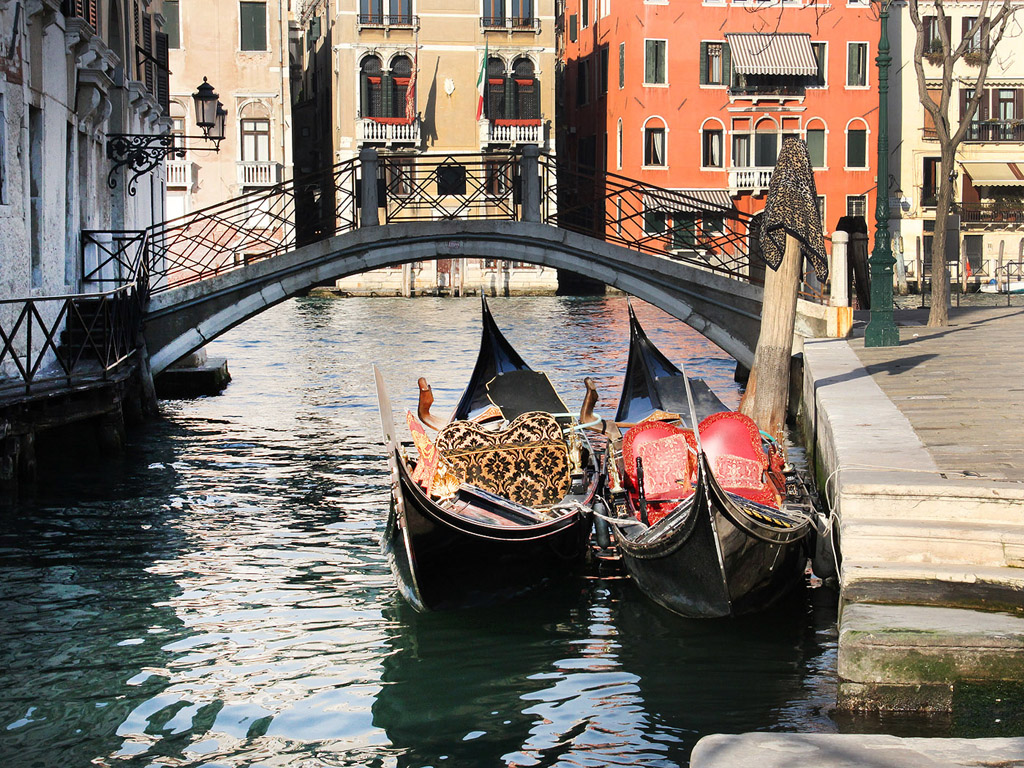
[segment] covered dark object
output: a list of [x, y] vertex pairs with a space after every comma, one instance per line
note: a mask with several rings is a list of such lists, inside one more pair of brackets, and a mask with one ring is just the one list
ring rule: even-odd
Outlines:
[[828, 276], [828, 261], [825, 251], [815, 184], [806, 143], [794, 137], [787, 137], [784, 141], [770, 183], [760, 231], [761, 248], [766, 264], [776, 271], [783, 260], [787, 232], [799, 240], [802, 254], [810, 261], [819, 280], [824, 283]]

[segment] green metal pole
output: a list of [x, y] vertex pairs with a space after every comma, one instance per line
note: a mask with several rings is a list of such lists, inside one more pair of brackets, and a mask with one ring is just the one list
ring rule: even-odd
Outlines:
[[876, 60], [879, 73], [879, 125], [877, 147], [876, 221], [875, 244], [869, 261], [870, 273], [870, 319], [865, 331], [865, 347], [897, 346], [900, 342], [899, 331], [895, 324], [893, 314], [893, 269], [895, 262], [892, 254], [889, 228], [888, 163], [888, 73], [891, 61], [887, 29], [887, 23], [890, 0], [881, 0], [880, 15], [881, 33]]

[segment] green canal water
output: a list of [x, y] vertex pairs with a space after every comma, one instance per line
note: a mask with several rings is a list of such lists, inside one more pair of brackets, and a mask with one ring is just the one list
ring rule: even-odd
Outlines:
[[[922, 734], [946, 732], [939, 721], [842, 721], [833, 716], [836, 652], [834, 599], [824, 590], [805, 590], [773, 613], [725, 622], [683, 620], [647, 602], [630, 582], [606, 571], [584, 571], [531, 598], [484, 610], [418, 616], [401, 603], [380, 548], [389, 490], [369, 363], [380, 363], [398, 413], [415, 406], [417, 376], [432, 382], [439, 414], [454, 406], [472, 367], [479, 338], [478, 299], [292, 299], [243, 325], [210, 346], [209, 355], [228, 357], [234, 381], [220, 397], [162, 403], [162, 417], [133, 434], [125, 456], [109, 462], [78, 454], [46, 470], [33, 494], [3, 512], [0, 539], [0, 756], [8, 766], [274, 766], [681, 766], [699, 737], [713, 732], [877, 730]], [[596, 378], [602, 397], [597, 411], [610, 416], [625, 364], [628, 326], [624, 299], [493, 299], [493, 315], [528, 363], [547, 372], [572, 408], [580, 406], [585, 374]], [[638, 303], [640, 319], [667, 355], [705, 377], [731, 406], [739, 402], [730, 359], [703, 338], [653, 308]]]

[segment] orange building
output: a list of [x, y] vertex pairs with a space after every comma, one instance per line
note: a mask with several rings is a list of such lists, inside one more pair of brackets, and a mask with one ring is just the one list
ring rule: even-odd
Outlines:
[[[563, 92], [564, 114], [558, 150], [572, 163], [618, 174], [754, 214], [763, 210], [768, 183], [783, 139], [793, 134], [808, 142], [826, 236], [843, 216], [862, 216], [873, 229], [878, 99], [875, 58], [880, 26], [868, 3], [843, 0], [833, 5], [784, 0], [566, 0], [561, 45], [564, 76]], [[671, 210], [671, 197], [648, 197], [642, 225], [649, 232], [672, 228], [681, 249], [693, 241], [684, 228], [705, 226], [690, 213]]]

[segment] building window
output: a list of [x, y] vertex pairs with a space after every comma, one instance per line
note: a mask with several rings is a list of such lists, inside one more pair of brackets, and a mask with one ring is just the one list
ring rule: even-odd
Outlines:
[[847, 197], [847, 215], [865, 218], [867, 214], [867, 195], [852, 195]]
[[270, 162], [270, 123], [268, 118], [244, 118], [240, 120], [241, 142], [241, 162]]
[[382, 67], [380, 59], [375, 56], [367, 56], [362, 61], [360, 67], [360, 117], [367, 118], [384, 117], [382, 78]]
[[600, 50], [599, 94], [603, 95], [607, 94], [608, 89], [609, 51], [607, 46], [603, 46]]
[[860, 87], [867, 86], [868, 47], [867, 43], [853, 42], [848, 43], [848, 59], [847, 82], [847, 87]]
[[662, 235], [668, 230], [667, 219], [665, 212], [654, 208], [645, 208], [643, 217], [644, 225], [644, 232], [649, 235]]
[[532, 0], [512, 0], [512, 25], [515, 27], [530, 27], [533, 23], [533, 5]]
[[937, 195], [938, 181], [940, 177], [940, 165], [941, 159], [937, 157], [924, 157], [922, 161], [923, 165], [921, 203], [922, 206], [935, 206], [937, 202]]
[[750, 149], [751, 143], [749, 133], [732, 133], [732, 166], [738, 168], [747, 168], [751, 166], [750, 155]]
[[618, 85], [619, 89], [623, 89], [625, 84], [625, 42], [620, 42], [619, 47], [619, 58], [618, 81]]
[[492, 160], [485, 163], [485, 190], [488, 195], [494, 197], [505, 197], [511, 189], [510, 166], [508, 162], [504, 160]]
[[662, 85], [667, 83], [667, 40], [646, 39], [645, 44], [645, 85]]
[[825, 128], [808, 128], [806, 132], [806, 142], [810, 158], [811, 168], [822, 168], [826, 167], [825, 138]]
[[[942, 46], [942, 39], [938, 17], [936, 16], [924, 16], [922, 19], [922, 28], [924, 44], [924, 53], [941, 53], [943, 49]], [[947, 39], [951, 39], [951, 17], [946, 17], [945, 22]]]
[[700, 84], [705, 85], [728, 85], [731, 78], [731, 67], [729, 45], [719, 42], [701, 42], [700, 59]]
[[622, 165], [622, 151], [623, 129], [623, 123], [620, 117], [617, 122], [616, 147], [616, 168], [621, 171]]
[[521, 57], [513, 62], [512, 73], [512, 81], [510, 89], [514, 105], [513, 119], [524, 120], [540, 120], [539, 88], [534, 73], [534, 64], [529, 58]]
[[[411, 0], [390, 0], [390, 16], [389, 23], [393, 25], [408, 26], [412, 26], [412, 8]], [[318, 25], [319, 28], [319, 17], [317, 17]]]
[[652, 119], [644, 126], [644, 166], [651, 167], [663, 167], [667, 165], [666, 154], [666, 130], [663, 123], [656, 119]]
[[696, 216], [692, 213], [674, 212], [672, 216], [673, 221], [672, 232], [672, 248], [679, 250], [692, 250], [696, 243]]
[[702, 229], [705, 235], [709, 237], [714, 237], [723, 234], [725, 230], [724, 215], [705, 213], [702, 216]]
[[847, 132], [847, 155], [846, 168], [867, 168], [867, 131], [863, 128], [849, 128]]
[[754, 167], [774, 167], [778, 156], [778, 133], [775, 124], [770, 122], [758, 126], [755, 131], [754, 144]]
[[31, 286], [35, 288], [42, 286], [42, 249], [44, 228], [42, 219], [43, 209], [43, 114], [40, 108], [29, 106], [29, 182], [30, 202], [29, 206], [31, 267]]
[[569, 17], [569, 29], [568, 33], [570, 42], [577, 42], [578, 36], [578, 18], [577, 14], [571, 14]]
[[383, 24], [383, 9], [382, 0], [360, 0], [359, 11], [359, 24], [375, 24], [379, 25]]
[[584, 59], [577, 62], [576, 101], [577, 105], [581, 106], [589, 103], [589, 60]]
[[709, 168], [719, 168], [723, 167], [724, 161], [723, 145], [724, 139], [724, 131], [720, 128], [707, 128], [702, 131], [702, 167]]
[[389, 195], [394, 197], [401, 198], [409, 197], [413, 193], [415, 166], [414, 158], [393, 156], [387, 159], [387, 182]]
[[240, 50], [245, 51], [263, 51], [267, 50], [266, 19], [266, 4], [262, 2], [240, 2]]
[[164, 0], [162, 14], [164, 18], [163, 32], [167, 35], [168, 47], [172, 49], [177, 49], [181, 47], [180, 34], [180, 19], [179, 0]]
[[812, 42], [811, 47], [817, 63], [817, 69], [812, 86], [823, 87], [827, 85], [827, 44], [823, 42]]
[[581, 0], [580, 8], [581, 16], [581, 27], [585, 29], [589, 26], [589, 19], [590, 13], [589, 8], [591, 0]]
[[484, 26], [504, 26], [505, 20], [505, 15], [504, 0], [483, 0], [483, 22]]

